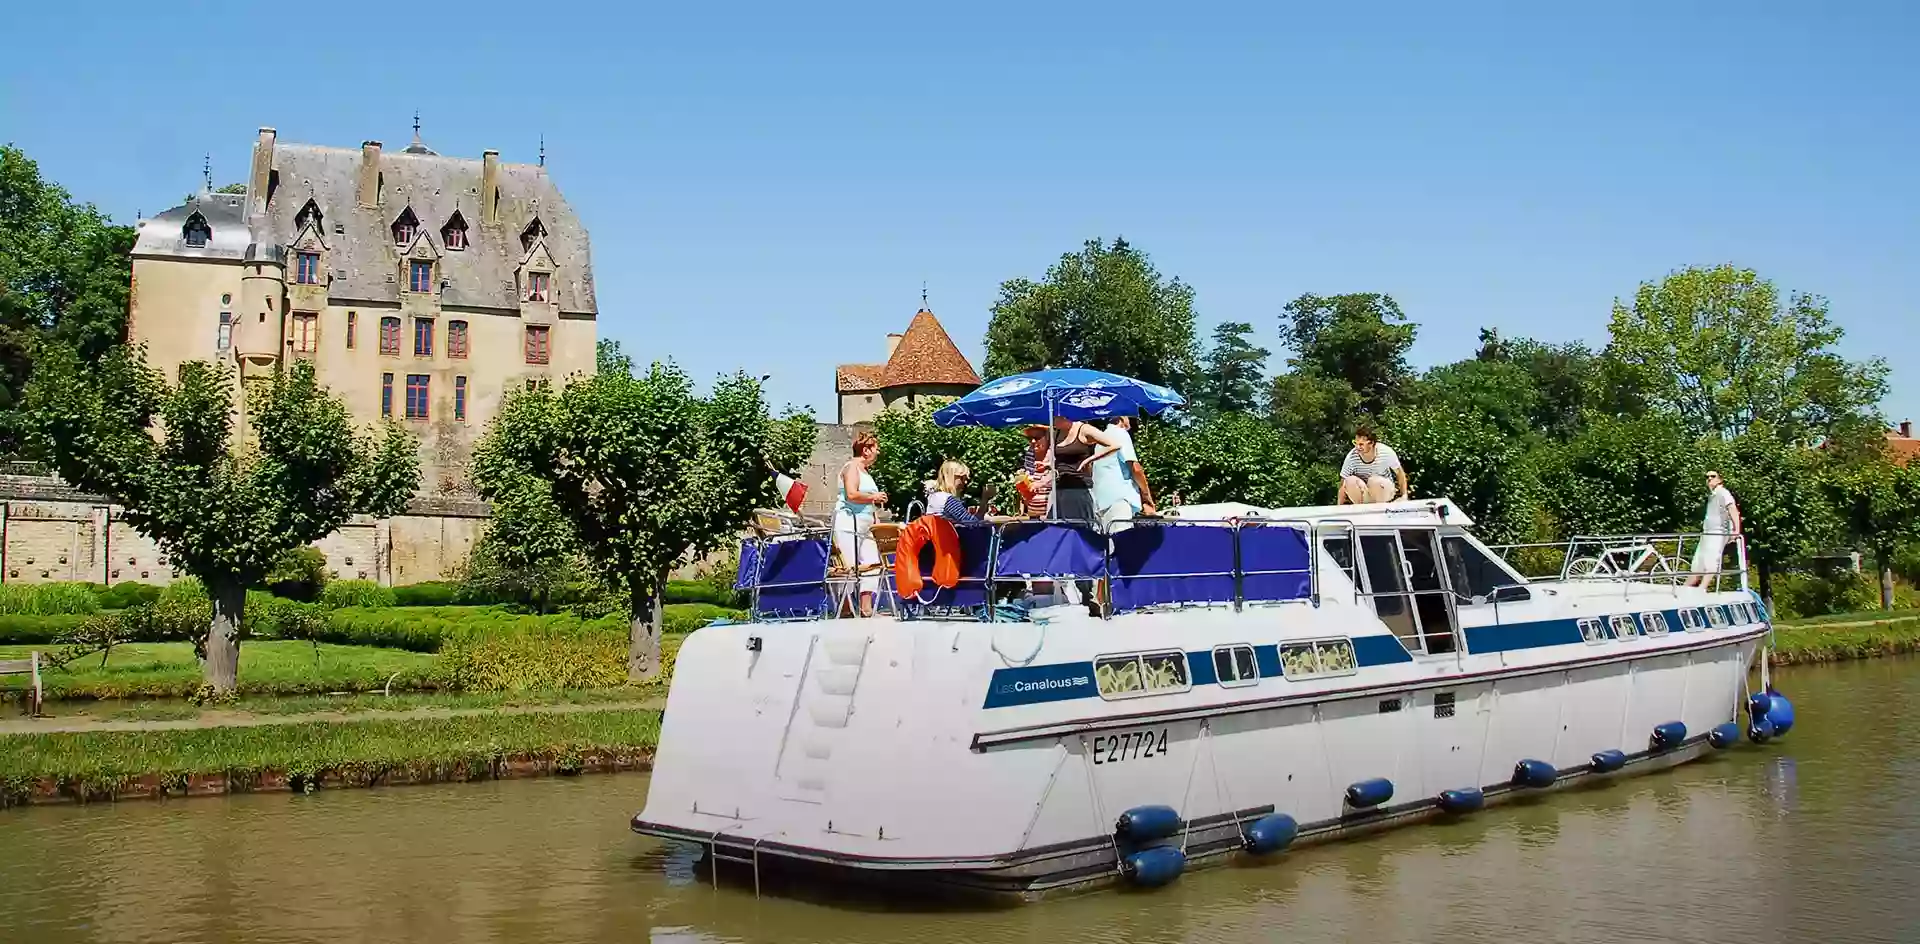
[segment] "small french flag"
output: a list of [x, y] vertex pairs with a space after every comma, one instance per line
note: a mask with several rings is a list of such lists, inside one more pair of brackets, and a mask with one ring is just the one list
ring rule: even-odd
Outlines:
[[808, 487], [802, 482], [796, 481], [785, 473], [775, 472], [775, 484], [776, 490], [787, 507], [795, 514], [799, 514]]

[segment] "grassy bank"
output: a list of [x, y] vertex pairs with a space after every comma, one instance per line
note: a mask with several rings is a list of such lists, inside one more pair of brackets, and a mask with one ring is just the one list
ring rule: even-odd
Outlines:
[[[243, 645], [237, 686], [242, 695], [289, 695], [382, 690], [390, 680], [395, 691], [419, 690], [435, 687], [429, 677], [435, 656], [403, 650], [284, 641], [252, 640]], [[104, 660], [98, 654], [81, 658], [60, 669], [43, 672], [43, 687], [48, 699], [89, 699], [184, 698], [194, 693], [204, 682], [191, 643], [132, 643], [115, 646]], [[30, 684], [25, 676], [0, 676], [0, 691], [18, 691]], [[0, 660], [24, 658], [35, 646], [0, 646]]]
[[1855, 614], [1850, 620], [1830, 619], [1782, 625], [1777, 629], [1772, 664], [1788, 665], [1850, 660], [1908, 653], [1920, 652], [1920, 614], [1902, 616], [1896, 613], [1885, 619], [1876, 619], [1877, 613]]
[[0, 806], [34, 802], [81, 801], [284, 789], [299, 791], [330, 787], [454, 781], [644, 767], [658, 741], [660, 712], [638, 709], [552, 714], [505, 714], [440, 718], [288, 724], [269, 727], [120, 732], [51, 733], [0, 737]]

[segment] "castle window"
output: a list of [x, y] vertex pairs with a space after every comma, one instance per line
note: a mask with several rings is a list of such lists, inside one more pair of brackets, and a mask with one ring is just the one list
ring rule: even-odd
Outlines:
[[523, 251], [530, 250], [535, 243], [546, 236], [547, 232], [539, 219], [535, 217], [523, 231], [520, 238], [523, 246]]
[[392, 229], [394, 241], [397, 246], [404, 247], [412, 243], [418, 230], [418, 221], [410, 207], [403, 211], [393, 224]]
[[429, 411], [429, 375], [413, 374], [407, 376], [406, 389], [405, 416], [409, 419], [427, 419]]
[[394, 375], [390, 373], [381, 373], [381, 415], [385, 417], [391, 417], [393, 402], [393, 387]]
[[233, 317], [231, 312], [221, 312], [219, 316], [219, 322], [216, 341], [216, 349], [223, 352], [231, 348], [233, 325]]
[[430, 318], [414, 318], [415, 333], [414, 356], [419, 357], [433, 357], [434, 320]]
[[302, 284], [319, 284], [319, 266], [320, 258], [318, 253], [308, 252], [299, 252], [297, 256], [297, 283]]
[[400, 352], [401, 323], [398, 317], [389, 316], [381, 318], [379, 354], [397, 356]]
[[211, 229], [204, 217], [199, 212], [191, 214], [183, 227], [183, 237], [187, 246], [197, 248], [206, 247], [211, 235]]
[[548, 364], [550, 360], [549, 327], [536, 325], [526, 327], [525, 362], [531, 364]]
[[443, 243], [446, 249], [457, 251], [467, 249], [467, 226], [462, 215], [457, 210], [442, 230]]
[[295, 221], [295, 231], [297, 232], [306, 228], [310, 225], [317, 231], [323, 229], [323, 216], [314, 201], [310, 199], [296, 216]]
[[292, 317], [290, 328], [290, 346], [295, 353], [311, 353], [317, 350], [317, 314], [309, 312], [295, 312]]
[[346, 349], [354, 349], [356, 342], [357, 313], [349, 310], [346, 315], [345, 345]]
[[528, 277], [528, 287], [527, 301], [544, 302], [549, 301], [550, 289], [550, 274], [543, 272], [529, 272]]
[[451, 358], [466, 358], [468, 354], [468, 323], [463, 320], [451, 320], [449, 324], [446, 340], [447, 350], [447, 356]]
[[455, 381], [454, 406], [454, 420], [464, 422], [467, 417], [467, 402], [468, 380], [467, 376], [456, 376]]
[[409, 291], [417, 293], [428, 293], [432, 291], [432, 265], [431, 261], [415, 260], [410, 263], [409, 274]]

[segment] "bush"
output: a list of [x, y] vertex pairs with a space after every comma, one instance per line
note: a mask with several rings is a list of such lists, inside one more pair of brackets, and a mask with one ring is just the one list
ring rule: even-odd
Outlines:
[[0, 645], [46, 645], [65, 638], [84, 622], [93, 617], [76, 614], [42, 615], [0, 614]]
[[301, 602], [314, 602], [318, 600], [327, 582], [327, 562], [324, 554], [314, 547], [299, 547], [281, 554], [266, 579], [266, 588], [274, 595]]
[[249, 591], [242, 619], [245, 635], [267, 638], [311, 640], [317, 637], [326, 624], [326, 610], [321, 605], [290, 600], [259, 591]]
[[398, 596], [395, 589], [384, 587], [373, 581], [357, 580], [343, 580], [329, 582], [321, 594], [320, 604], [329, 610], [350, 607], [372, 608], [381, 607], [392, 607], [398, 605]]
[[727, 607], [704, 603], [668, 604], [663, 614], [663, 633], [687, 633], [706, 625], [716, 619], [744, 620], [747, 616], [743, 611]]
[[506, 633], [464, 628], [447, 636], [429, 677], [441, 687], [465, 691], [524, 691], [546, 689], [605, 688], [626, 683], [627, 636], [623, 628], [609, 621], [568, 626], [546, 624]]
[[96, 598], [101, 609], [116, 610], [144, 604], [150, 605], [158, 601], [163, 589], [160, 586], [129, 581], [119, 583], [109, 587], [98, 585], [93, 586]]
[[1794, 619], [1878, 609], [1880, 600], [1877, 580], [1873, 575], [1840, 569], [1829, 572], [1790, 572], [1777, 575], [1772, 581], [1774, 607], [1780, 619]]
[[155, 601], [155, 605], [165, 605], [171, 603], [208, 603], [210, 599], [205, 587], [199, 579], [191, 576], [176, 579], [163, 588]]
[[405, 607], [432, 607], [447, 606], [462, 602], [470, 602], [478, 604], [490, 603], [496, 601], [465, 601], [460, 598], [461, 587], [452, 581], [431, 581], [390, 588], [392, 601], [385, 605]]
[[100, 603], [91, 585], [77, 581], [40, 584], [0, 584], [0, 614], [36, 616], [90, 614], [100, 609]]
[[710, 580], [669, 580], [666, 587], [665, 598], [667, 604], [706, 604], [721, 607], [738, 608], [741, 594], [731, 588], [731, 576], [724, 586]]

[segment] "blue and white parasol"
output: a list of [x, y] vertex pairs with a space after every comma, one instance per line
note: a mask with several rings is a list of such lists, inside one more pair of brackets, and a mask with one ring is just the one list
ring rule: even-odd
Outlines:
[[992, 380], [934, 413], [935, 424], [945, 427], [974, 425], [999, 428], [1050, 423], [1054, 415], [1082, 421], [1145, 414], [1156, 415], [1169, 408], [1185, 405], [1184, 398], [1166, 387], [1101, 371], [1071, 368], [1030, 372]]

